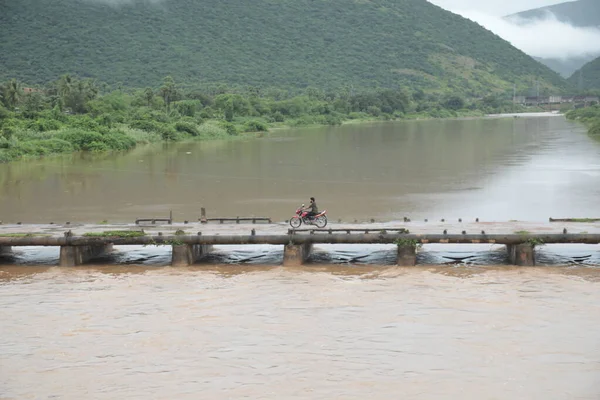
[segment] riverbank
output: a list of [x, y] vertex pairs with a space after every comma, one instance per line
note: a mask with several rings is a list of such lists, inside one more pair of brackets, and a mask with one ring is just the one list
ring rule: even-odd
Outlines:
[[590, 107], [577, 109], [570, 111], [565, 115], [567, 119], [581, 122], [588, 127], [588, 133], [592, 136], [596, 138], [600, 139], [600, 105], [596, 105]]
[[427, 93], [405, 89], [376, 89], [358, 92], [342, 90], [327, 92], [313, 88], [299, 90], [262, 90], [255, 88], [229, 88], [225, 86], [186, 90], [179, 87], [171, 77], [166, 77], [158, 90], [149, 87], [145, 89], [117, 90], [101, 93], [101, 88], [93, 81], [66, 75], [42, 88], [25, 88], [15, 80], [4, 86], [4, 92], [10, 88], [10, 96], [3, 96], [0, 102], [0, 162], [8, 162], [25, 158], [74, 153], [79, 151], [101, 153], [130, 150], [140, 144], [192, 140], [215, 140], [247, 135], [261, 135], [272, 129], [314, 126], [338, 126], [344, 124], [380, 121], [470, 118], [481, 118], [488, 114], [509, 111], [526, 111], [531, 109], [515, 106], [501, 97], [465, 98], [459, 94]]
[[200, 141], [245, 139], [260, 137], [274, 130], [394, 121], [418, 121], [442, 119], [467, 120], [471, 119], [540, 116], [554, 116], [559, 114], [553, 113], [486, 114], [480, 111], [465, 110], [445, 113], [443, 117], [429, 115], [425, 113], [414, 113], [401, 116], [374, 116], [351, 114], [334, 119], [312, 118], [291, 119], [270, 123], [261, 119], [237, 118], [230, 122], [221, 119], [193, 120], [183, 118], [177, 119], [174, 123], [160, 122], [150, 119], [116, 123], [91, 118], [86, 115], [65, 115], [54, 110], [33, 121], [14, 114], [5, 120], [0, 138], [0, 162], [7, 162], [25, 159], [71, 154], [79, 151], [97, 153], [128, 151], [139, 145], [164, 142]]

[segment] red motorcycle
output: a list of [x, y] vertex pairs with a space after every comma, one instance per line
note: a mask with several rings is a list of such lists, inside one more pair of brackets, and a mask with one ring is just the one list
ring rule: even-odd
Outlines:
[[318, 214], [314, 216], [310, 217], [307, 216], [308, 212], [303, 211], [304, 205], [303, 203], [302, 206], [296, 210], [296, 215], [291, 218], [289, 222], [292, 228], [299, 228], [303, 223], [306, 225], [314, 225], [320, 228], [324, 228], [327, 224], [327, 215], [326, 217], [327, 209]]

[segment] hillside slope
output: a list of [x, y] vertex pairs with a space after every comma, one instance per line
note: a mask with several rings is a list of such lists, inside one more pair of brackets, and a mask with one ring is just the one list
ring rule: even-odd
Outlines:
[[580, 70], [576, 71], [569, 79], [574, 87], [578, 87], [581, 85], [580, 89], [589, 90], [600, 90], [600, 57], [599, 57], [583, 66]]
[[545, 19], [549, 13], [554, 15], [558, 20], [572, 25], [576, 27], [600, 27], [600, 1], [596, 0], [580, 0], [576, 1], [572, 1], [525, 11], [507, 16], [508, 19], [518, 18], [524, 20]]
[[330, 87], [352, 86], [356, 88], [409, 86], [443, 90], [461, 91], [471, 95], [484, 95], [493, 90], [511, 90], [514, 82], [524, 91], [537, 79], [552, 92], [568, 84], [555, 73], [477, 24], [422, 0], [228, 0], [167, 0], [161, 1], [129, 0], [118, 6], [90, 0], [20, 0], [0, 3], [0, 51], [0, 80], [15, 77], [28, 82], [43, 83], [66, 73], [132, 86], [152, 85], [170, 73], [180, 82], [221, 82], [262, 86], [301, 87], [311, 86]]

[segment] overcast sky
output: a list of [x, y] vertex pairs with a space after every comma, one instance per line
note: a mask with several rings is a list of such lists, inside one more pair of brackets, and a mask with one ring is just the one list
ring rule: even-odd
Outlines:
[[441, 7], [470, 19], [480, 24], [531, 56], [566, 59], [573, 57], [592, 55], [596, 56], [600, 55], [600, 29], [592, 28], [576, 28], [570, 25], [559, 21], [550, 14], [545, 19], [524, 25], [519, 25], [506, 21], [501, 17], [509, 14], [568, 1], [569, 0], [428, 0]]

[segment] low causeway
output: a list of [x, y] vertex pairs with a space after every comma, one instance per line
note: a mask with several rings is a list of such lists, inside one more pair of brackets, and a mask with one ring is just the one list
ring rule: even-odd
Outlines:
[[275, 245], [284, 247], [283, 266], [303, 265], [309, 259], [314, 245], [331, 244], [353, 244], [357, 245], [374, 244], [396, 245], [398, 266], [414, 266], [416, 262], [416, 253], [422, 245], [435, 244], [485, 244], [506, 246], [509, 260], [515, 265], [526, 266], [535, 265], [536, 246], [548, 244], [600, 244], [600, 223], [550, 222], [546, 223], [524, 222], [462, 222], [458, 222], [402, 222], [333, 224], [324, 229], [310, 227], [294, 230], [284, 223], [246, 224], [174, 223], [162, 225], [118, 224], [6, 224], [0, 225], [0, 257], [3, 263], [9, 262], [13, 248], [30, 246], [53, 246], [60, 247], [59, 265], [64, 267], [81, 265], [95, 258], [111, 252], [114, 246], [133, 245], [171, 246], [172, 250], [172, 266], [185, 266], [195, 264], [211, 251], [213, 246], [232, 245]]

